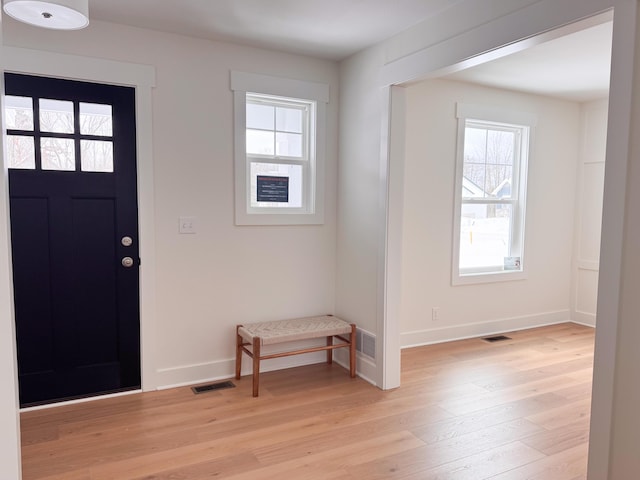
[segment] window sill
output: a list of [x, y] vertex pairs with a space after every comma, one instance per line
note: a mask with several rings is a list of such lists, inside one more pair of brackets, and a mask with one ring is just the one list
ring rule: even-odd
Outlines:
[[452, 285], [454, 286], [480, 284], [523, 280], [527, 278], [527, 273], [521, 270], [519, 271], [499, 271], [483, 273], [466, 274], [464, 275], [454, 274], [452, 278]]

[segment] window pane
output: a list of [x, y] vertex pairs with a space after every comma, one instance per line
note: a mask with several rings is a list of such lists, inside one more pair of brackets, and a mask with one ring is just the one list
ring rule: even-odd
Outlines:
[[487, 267], [497, 267], [501, 270], [506, 258], [511, 256], [510, 248], [511, 240], [510, 236], [512, 219], [512, 206], [508, 204], [463, 204], [461, 212], [460, 239], [460, 261], [459, 266], [461, 271], [467, 269], [481, 269]]
[[502, 165], [487, 164], [486, 169], [486, 179], [485, 188], [490, 197], [495, 198], [511, 198], [512, 173], [513, 169], [511, 166], [502, 164]]
[[463, 168], [462, 198], [485, 198], [487, 195], [484, 188], [485, 182], [485, 176], [486, 170], [484, 164], [465, 164]]
[[74, 133], [74, 125], [73, 102], [69, 101], [64, 101], [45, 99], [39, 99], [40, 111], [40, 131], [46, 132], [63, 133]]
[[462, 198], [511, 198], [513, 181], [514, 147], [516, 136], [514, 131], [497, 130], [489, 128], [467, 127], [465, 133]]
[[487, 130], [478, 128], [467, 127], [465, 130], [462, 196], [464, 198], [482, 198], [487, 197], [489, 193], [486, 189], [486, 158], [487, 136]]
[[80, 111], [80, 133], [86, 135], [113, 136], [112, 117], [112, 106], [110, 105], [87, 103], [80, 103], [79, 107]]
[[81, 140], [81, 170], [87, 172], [113, 172], [113, 143], [110, 141]]
[[75, 170], [75, 150], [74, 141], [71, 139], [47, 138], [41, 138], [41, 158], [43, 170], [56, 170], [71, 171]]
[[276, 154], [277, 156], [301, 158], [303, 156], [302, 141], [302, 134], [286, 133], [277, 132], [276, 135]]
[[7, 142], [6, 151], [7, 153], [8, 167], [16, 169], [35, 169], [35, 156], [34, 137], [8, 135], [6, 138]]
[[478, 128], [468, 127], [465, 129], [464, 150], [464, 161], [465, 165], [468, 163], [485, 163], [487, 140], [487, 130]]
[[32, 98], [28, 97], [10, 96], [5, 96], [5, 113], [6, 125], [8, 129], [25, 130], [33, 131], [34, 127], [33, 110]]
[[[251, 207], [286, 208], [302, 208], [302, 195], [303, 173], [302, 166], [298, 165], [273, 164], [252, 162], [250, 166], [251, 184]], [[283, 197], [274, 195], [275, 200], [279, 197], [280, 201], [262, 201], [258, 202], [258, 177], [272, 177], [271, 186], [264, 180], [260, 187], [265, 188], [266, 183], [268, 188], [274, 185], [272, 189], [281, 189], [286, 185], [287, 191], [287, 201], [281, 201]]]
[[246, 110], [246, 124], [247, 128], [252, 129], [274, 130], [275, 128], [274, 122], [275, 108], [272, 106], [257, 104], [247, 103]]
[[246, 134], [246, 148], [247, 154], [269, 155], [271, 156], [275, 155], [274, 147], [275, 148], [274, 132], [272, 131], [253, 130], [247, 129]]
[[303, 111], [299, 109], [280, 107], [276, 108], [276, 130], [284, 132], [298, 133], [302, 133], [303, 121]]
[[514, 132], [493, 130], [489, 130], [487, 136], [487, 162], [508, 165], [513, 165], [514, 147], [515, 136]]

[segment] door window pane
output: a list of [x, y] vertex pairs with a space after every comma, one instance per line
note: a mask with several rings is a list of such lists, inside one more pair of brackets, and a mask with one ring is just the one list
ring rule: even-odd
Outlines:
[[113, 142], [107, 141], [81, 140], [81, 170], [85, 172], [113, 172]]
[[47, 138], [41, 138], [41, 161], [43, 170], [50, 170], [75, 171], [75, 147], [73, 139]]
[[7, 142], [6, 149], [9, 168], [20, 169], [35, 169], [35, 158], [34, 137], [22, 136], [8, 135], [6, 138]]
[[112, 106], [92, 103], [79, 103], [80, 117], [80, 133], [84, 135], [109, 136], [113, 136], [112, 115]]
[[44, 132], [61, 133], [74, 133], [74, 125], [73, 102], [47, 99], [39, 99], [40, 111], [40, 131]]
[[8, 129], [33, 131], [34, 127], [33, 110], [32, 97], [27, 97], [13, 96], [7, 95], [5, 98], [5, 115], [6, 125]]

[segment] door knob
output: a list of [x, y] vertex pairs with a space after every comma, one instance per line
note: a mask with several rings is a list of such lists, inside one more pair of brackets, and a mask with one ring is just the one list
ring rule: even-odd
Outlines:
[[121, 261], [123, 267], [124, 266], [125, 268], [129, 268], [133, 266], [134, 264], [134, 260], [130, 257], [126, 256], [128, 257], [123, 257]]

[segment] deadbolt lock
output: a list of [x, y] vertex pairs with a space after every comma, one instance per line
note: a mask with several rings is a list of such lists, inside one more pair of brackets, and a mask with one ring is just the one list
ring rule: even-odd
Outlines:
[[121, 240], [121, 244], [126, 247], [128, 247], [132, 245], [133, 243], [133, 239], [129, 236], [123, 236]]

